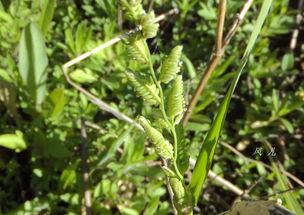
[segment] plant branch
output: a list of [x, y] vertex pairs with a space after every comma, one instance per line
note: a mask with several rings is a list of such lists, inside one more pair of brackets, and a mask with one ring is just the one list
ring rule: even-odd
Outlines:
[[292, 37], [290, 43], [290, 49], [293, 50], [294, 50], [296, 46], [299, 33], [299, 27], [303, 19], [303, 17], [302, 13], [304, 4], [304, 0], [299, 0], [298, 7], [298, 13], [296, 17], [296, 25], [297, 25], [295, 29], [293, 30]]
[[92, 204], [91, 197], [91, 193], [89, 187], [89, 167], [87, 161], [88, 146], [87, 141], [87, 133], [85, 125], [85, 121], [82, 117], [81, 119], [81, 133], [82, 139], [81, 156], [82, 170], [83, 182], [84, 202], [84, 209], [83, 213], [86, 215], [91, 215], [91, 208]]
[[[128, 123], [132, 124], [134, 120], [125, 115], [112, 107], [103, 101], [86, 90], [71, 80], [64, 67], [63, 66], [62, 70], [66, 79], [68, 82], [70, 84], [75, 88], [88, 97], [90, 101], [96, 105], [101, 109], [112, 114], [117, 118], [127, 122]], [[140, 125], [137, 123], [134, 125], [141, 130], [143, 131], [144, 130], [141, 125]]]
[[[173, 123], [169, 120], [165, 110], [165, 102], [163, 94], [163, 91], [159, 81], [157, 79], [153, 66], [150, 54], [150, 53], [148, 50], [149, 56], [149, 64], [150, 70], [153, 80], [159, 91], [161, 103], [160, 101], [160, 108], [163, 115], [163, 117], [165, 120], [170, 126], [170, 130], [174, 140], [173, 146], [174, 152], [173, 159], [173, 163], [174, 169], [178, 177], [183, 183], [184, 185], [184, 180], [177, 166], [177, 154], [178, 156], [177, 147], [177, 138], [175, 128]], [[147, 44], [145, 41], [145, 45], [147, 49]]]
[[[178, 212], [175, 206], [174, 199], [174, 193], [169, 181], [169, 177], [167, 175], [166, 178], [166, 184], [171, 203], [173, 212], [174, 215], [178, 215]], [[167, 166], [167, 163], [165, 159], [160, 159], [162, 160], [162, 164], [163, 166]]]
[[220, 2], [219, 9], [219, 13], [217, 26], [216, 39], [216, 48], [215, 55], [222, 55], [222, 51], [223, 33], [224, 29], [225, 17], [227, 1], [225, 0], [221, 0]]
[[[183, 119], [183, 124], [185, 127], [189, 120], [193, 110], [196, 105], [199, 98], [205, 88], [206, 85], [212, 73], [222, 57], [224, 53], [226, 47], [242, 22], [244, 18], [244, 17], [253, 1], [254, 0], [247, 0], [243, 6], [241, 12], [237, 16], [233, 24], [225, 38], [223, 42], [221, 41], [216, 41], [216, 52], [213, 56], [210, 62], [206, 68], [204, 74], [201, 79], [198, 86], [195, 91], [187, 108], [187, 110]], [[223, 25], [223, 21], [220, 20], [225, 18], [221, 17], [221, 10], [225, 9], [224, 5], [219, 7], [219, 12], [220, 12], [217, 30], [219, 31], [223, 31], [223, 30], [219, 25]], [[222, 39], [221, 33], [217, 31], [217, 40]], [[219, 44], [222, 44], [220, 51], [219, 49]], [[221, 1], [221, 5], [225, 3], [225, 1]]]

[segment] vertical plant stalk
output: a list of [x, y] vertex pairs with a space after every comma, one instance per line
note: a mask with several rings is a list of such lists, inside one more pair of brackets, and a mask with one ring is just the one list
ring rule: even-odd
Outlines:
[[81, 153], [82, 167], [83, 183], [84, 203], [84, 207], [83, 214], [87, 215], [91, 215], [91, 208], [92, 204], [91, 197], [91, 193], [89, 187], [89, 167], [87, 161], [88, 146], [87, 143], [87, 134], [85, 125], [85, 121], [82, 117], [81, 119], [81, 130], [82, 142]]
[[226, 36], [223, 42], [222, 40], [223, 30], [225, 14], [226, 4], [226, 0], [221, 0], [219, 10], [219, 16], [217, 28], [216, 47], [216, 51], [210, 62], [206, 68], [204, 74], [201, 79], [198, 86], [195, 91], [187, 108], [187, 110], [183, 119], [183, 125], [186, 126], [191, 116], [193, 110], [196, 105], [198, 100], [204, 89], [212, 73], [224, 54], [225, 48], [229, 43], [231, 39], [235, 34], [238, 28], [242, 22], [253, 1], [254, 0], [247, 0], [243, 6], [240, 14], [238, 14], [232, 26]]
[[226, 10], [227, 0], [222, 0], [220, 1], [219, 10], [219, 16], [217, 24], [216, 41], [216, 48], [215, 55], [219, 55], [220, 57], [222, 54], [222, 48], [223, 36], [225, 20], [225, 16]]
[[149, 58], [149, 62], [148, 62], [151, 74], [154, 82], [159, 91], [160, 98], [161, 100], [160, 107], [163, 117], [165, 120], [170, 126], [170, 130], [174, 140], [173, 146], [174, 152], [173, 160], [173, 164], [175, 172], [177, 175], [178, 179], [182, 181], [184, 185], [184, 179], [179, 170], [177, 166], [177, 158], [178, 154], [177, 149], [177, 137], [175, 129], [174, 123], [169, 120], [165, 110], [165, 104], [162, 87], [161, 87], [160, 83], [157, 79], [153, 66], [149, 49], [148, 48], [146, 41], [144, 43], [147, 50], [147, 53], [149, 53], [148, 60]]
[[302, 15], [304, 3], [304, 0], [299, 0], [298, 7], [298, 12], [296, 18], [296, 25], [297, 25], [295, 29], [293, 30], [292, 37], [290, 43], [290, 49], [293, 50], [296, 48], [297, 41], [299, 33], [299, 28], [301, 23], [303, 19], [303, 15]]
[[[172, 207], [172, 210], [174, 215], [178, 215], [178, 212], [175, 206], [174, 199], [174, 193], [169, 181], [169, 177], [167, 175], [166, 178], [166, 184], [167, 188], [171, 203]], [[166, 160], [162, 159], [162, 165], [164, 166], [168, 166]]]

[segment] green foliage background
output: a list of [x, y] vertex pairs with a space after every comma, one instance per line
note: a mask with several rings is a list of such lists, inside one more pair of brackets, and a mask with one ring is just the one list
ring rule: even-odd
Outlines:
[[[96, 124], [102, 129], [88, 128], [90, 182], [93, 204], [92, 209], [95, 214], [170, 214], [169, 198], [164, 185], [164, 175], [156, 162], [157, 156], [147, 141], [146, 136], [128, 124], [101, 110], [66, 82], [60, 66], [73, 58], [121, 34], [117, 2], [113, 0], [47, 0], [43, 1], [15, 0], [9, 1], [1, 0], [0, 5], [0, 189], [0, 214], [80, 214], [83, 197], [81, 169], [81, 149], [80, 118]], [[239, 83], [229, 109], [221, 140], [235, 147], [246, 144], [243, 154], [270, 164], [265, 148], [263, 156], [253, 155], [257, 147], [264, 147], [263, 142], [269, 141], [275, 149], [278, 158], [286, 170], [300, 178], [304, 178], [303, 140], [304, 104], [303, 62], [304, 52], [302, 31], [295, 51], [289, 51], [291, 31], [295, 28], [296, 6], [295, 1], [283, 0], [274, 2], [261, 34], [249, 59], [248, 66]], [[183, 63], [182, 72], [187, 99], [191, 96], [213, 51], [217, 18], [217, 1], [154, 0], [155, 14], [163, 13], [177, 6], [180, 11], [179, 15], [171, 17], [160, 24], [157, 38], [149, 40], [150, 48], [156, 60], [168, 53], [175, 45], [183, 45]], [[129, 64], [127, 52], [121, 43], [107, 48], [74, 67], [70, 75], [73, 80], [98, 97], [126, 115], [134, 118], [139, 114], [153, 114], [157, 117], [133, 91], [124, 74], [124, 70]], [[223, 59], [214, 72], [187, 126], [185, 138], [191, 157], [196, 159], [201, 144], [210, 126], [215, 113], [240, 62], [262, 1], [256, 0], [230, 44]], [[280, 191], [283, 187], [277, 181], [275, 172], [268, 171], [261, 165], [247, 162], [219, 144], [215, 153], [213, 171], [245, 190], [255, 181], [266, 174], [265, 178], [251, 191], [251, 196], [257, 198]], [[209, 179], [197, 206], [207, 214], [215, 214], [224, 210], [237, 196]], [[243, 4], [243, 0], [229, 0], [225, 29], [228, 29]], [[293, 192], [294, 197], [303, 204], [304, 191]], [[128, 22], [123, 22], [123, 29], [130, 29]], [[150, 1], [144, 1], [144, 7], [148, 9]], [[33, 71], [34, 76], [29, 78], [28, 71]], [[28, 55], [28, 50], [34, 50], [34, 55]]]

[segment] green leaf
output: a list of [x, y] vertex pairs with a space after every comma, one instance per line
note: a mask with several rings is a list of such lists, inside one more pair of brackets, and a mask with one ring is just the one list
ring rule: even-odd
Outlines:
[[184, 130], [182, 124], [180, 124], [176, 126], [177, 140], [177, 150], [178, 154], [177, 159], [177, 164], [178, 168], [181, 173], [182, 174], [187, 171], [187, 170], [189, 166], [189, 161], [190, 157], [188, 153], [189, 148], [185, 140], [184, 135]]
[[[288, 193], [284, 193], [283, 195], [286, 201], [288, 208], [296, 214], [299, 215], [304, 215], [304, 212], [299, 201], [298, 201], [292, 193], [286, 192]], [[287, 185], [288, 177], [287, 179], [286, 175], [282, 174], [278, 166], [271, 157], [269, 157], [276, 176], [278, 181], [278, 184], [281, 190], [287, 190], [291, 188]]]
[[154, 147], [157, 154], [164, 159], [172, 159], [173, 157], [173, 147], [163, 136], [160, 132], [151, 126], [150, 122], [148, 122], [145, 118], [141, 116], [139, 120], [140, 123], [144, 128], [148, 136], [152, 141]]
[[191, 79], [195, 78], [196, 74], [196, 70], [194, 66], [190, 60], [187, 56], [183, 56], [183, 59], [182, 57], [183, 62], [185, 65], [186, 69], [188, 72], [188, 74], [190, 78]]
[[50, 24], [52, 20], [53, 17], [56, 4], [56, 0], [44, 0], [43, 2], [43, 6], [42, 11], [39, 22], [39, 25], [42, 33], [44, 37], [46, 36], [49, 28], [50, 28]]
[[129, 71], [125, 71], [125, 73], [128, 79], [134, 87], [135, 91], [143, 98], [143, 100], [152, 105], [159, 105], [160, 103], [160, 99], [158, 90], [156, 86], [152, 81], [147, 78], [143, 76], [137, 75], [136, 73]]
[[[174, 120], [175, 117], [182, 114], [184, 111], [184, 107], [185, 103], [183, 93], [183, 84], [182, 77], [183, 76], [179, 75], [174, 79], [170, 92], [167, 97], [166, 107], [166, 111], [168, 115], [168, 117], [172, 120]], [[178, 124], [179, 122], [180, 121], [176, 121], [175, 124]]]
[[146, 47], [145, 42], [143, 39], [142, 39], [138, 40], [137, 40], [129, 44], [127, 44], [127, 52], [130, 58], [133, 60], [137, 61], [138, 63], [147, 64], [149, 61], [149, 55], [150, 57], [149, 50], [148, 51]]
[[53, 109], [50, 115], [51, 118], [55, 118], [58, 117], [63, 110], [65, 102], [64, 91], [65, 90], [61, 88], [58, 88], [54, 89], [50, 95], [51, 96], [49, 96], [53, 106]]
[[283, 71], [285, 71], [289, 69], [293, 68], [294, 64], [294, 58], [293, 53], [288, 53], [284, 55], [281, 63], [281, 67]]
[[86, 68], [84, 69], [77, 69], [69, 73], [69, 75], [71, 78], [73, 80], [79, 83], [91, 83], [96, 81], [97, 79], [97, 77], [90, 69]]
[[268, 14], [270, 7], [272, 3], [272, 0], [264, 0], [263, 4], [256, 23], [253, 31], [250, 38], [246, 49], [241, 62], [238, 72], [235, 76], [231, 85], [223, 101], [220, 106], [216, 116], [208, 133], [203, 143], [197, 160], [195, 165], [189, 187], [192, 194], [193, 204], [195, 205], [197, 204], [201, 189], [206, 178], [212, 162], [215, 150], [226, 115], [231, 98], [236, 87], [239, 79], [247, 63], [250, 54], [257, 38], [261, 30], [261, 28]]
[[182, 52], [182, 46], [175, 46], [177, 47], [173, 48], [168, 57], [165, 59], [164, 60], [161, 66], [161, 70], [159, 80], [162, 82], [167, 83], [171, 81], [171, 80], [175, 78], [177, 73], [180, 72], [180, 60]]
[[77, 27], [75, 41], [74, 46], [75, 44], [75, 49], [77, 54], [79, 54], [84, 51], [86, 46], [90, 40], [91, 39], [92, 29], [91, 27], [87, 27], [87, 21], [82, 21]]
[[171, 186], [174, 193], [174, 200], [180, 205], [184, 204], [186, 200], [186, 192], [184, 187], [182, 183], [179, 179], [175, 178], [170, 178], [169, 181]]
[[144, 215], [154, 215], [157, 209], [159, 202], [160, 198], [159, 196], [155, 196], [157, 197], [152, 198], [145, 210]]
[[105, 156], [102, 157], [101, 160], [99, 160], [97, 165], [95, 166], [100, 166], [104, 164], [110, 159], [113, 157], [116, 151], [123, 143], [129, 135], [130, 133], [133, 129], [135, 125], [136, 121], [134, 121], [128, 128], [128, 129], [123, 132], [111, 145]]
[[0, 146], [1, 146], [17, 151], [21, 151], [27, 148], [26, 142], [25, 141], [23, 137], [23, 133], [22, 132], [17, 130], [16, 133], [17, 134], [4, 134], [0, 135]]
[[288, 132], [292, 134], [294, 131], [293, 125], [292, 124], [289, 120], [282, 118], [280, 118], [280, 120], [284, 126], [288, 131]]
[[17, 114], [17, 107], [16, 103], [17, 97], [17, 89], [15, 85], [12, 82], [6, 81], [10, 79], [4, 79], [2, 75], [1, 77], [1, 68], [0, 71], [0, 101], [3, 102], [6, 107], [12, 115], [16, 116]]
[[141, 22], [143, 37], [146, 39], [152, 38], [156, 36], [158, 31], [159, 25], [158, 23], [155, 23], [155, 17], [154, 12], [151, 12], [148, 14], [143, 15]]
[[37, 109], [41, 104], [45, 97], [46, 82], [47, 78], [46, 70], [48, 63], [48, 58], [46, 54], [45, 46], [44, 44], [43, 37], [39, 28], [35, 23], [31, 23], [24, 28], [23, 32], [22, 30], [22, 35], [20, 40], [19, 57], [19, 72], [28, 90], [32, 97], [35, 102]]
[[119, 210], [122, 215], [139, 215], [138, 211], [132, 208], [127, 207], [123, 205], [119, 205], [117, 206]]

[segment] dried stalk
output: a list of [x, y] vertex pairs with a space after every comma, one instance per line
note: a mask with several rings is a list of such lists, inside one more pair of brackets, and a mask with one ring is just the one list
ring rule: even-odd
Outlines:
[[82, 117], [81, 120], [81, 134], [82, 138], [81, 157], [82, 169], [83, 183], [84, 203], [83, 214], [87, 215], [91, 215], [91, 208], [92, 204], [91, 197], [91, 193], [89, 187], [89, 167], [87, 161], [88, 148], [87, 139], [87, 133], [85, 125], [85, 121]]
[[292, 34], [292, 37], [290, 43], [290, 49], [293, 50], [294, 50], [296, 46], [299, 33], [299, 27], [303, 19], [303, 17], [302, 13], [304, 4], [304, 0], [299, 0], [298, 7], [298, 13], [296, 17], [296, 25], [297, 25]]
[[[217, 32], [216, 45], [216, 51], [206, 69], [205, 70], [204, 74], [201, 79], [199, 84], [195, 91], [193, 96], [187, 108], [187, 110], [183, 119], [183, 125], [185, 126], [188, 122], [192, 113], [193, 109], [196, 105], [198, 100], [204, 89], [212, 73], [224, 54], [225, 48], [229, 43], [232, 37], [233, 37], [244, 18], [244, 17], [253, 1], [254, 0], [247, 0], [243, 6], [240, 14], [238, 14], [233, 24], [225, 38], [223, 42], [218, 40], [222, 39], [221, 35], [223, 30], [224, 29], [219, 26], [223, 24], [222, 17], [224, 13], [222, 10], [226, 7], [221, 5], [226, 3], [227, 2], [223, 0], [220, 2], [219, 13], [219, 18], [217, 30], [222, 32]], [[221, 48], [219, 48], [219, 44], [222, 44]]]

